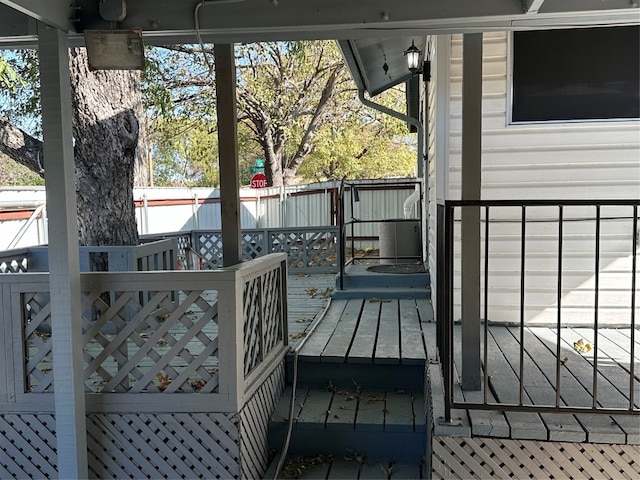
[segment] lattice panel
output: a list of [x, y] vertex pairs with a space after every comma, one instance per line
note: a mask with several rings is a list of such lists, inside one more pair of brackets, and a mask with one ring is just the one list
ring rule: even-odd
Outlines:
[[197, 247], [198, 254], [208, 262], [210, 267], [214, 268], [222, 264], [223, 251], [222, 242], [222, 233], [207, 233], [198, 235], [198, 243]]
[[[175, 292], [137, 292], [92, 292], [83, 294], [82, 309], [86, 390], [94, 393], [121, 392], [190, 392], [217, 393], [219, 379], [217, 305], [215, 292], [191, 291], [182, 292], [176, 297]], [[23, 294], [25, 309], [24, 337], [26, 342], [25, 366], [28, 392], [51, 392], [53, 388], [51, 326], [48, 294]]]
[[240, 413], [241, 462], [243, 478], [248, 479], [263, 478], [268, 465], [269, 448], [267, 438], [267, 430], [269, 419], [282, 395], [285, 386], [284, 361], [280, 364], [245, 405]]
[[640, 479], [640, 446], [629, 445], [586, 444], [582, 443], [525, 441], [486, 438], [433, 437], [432, 469], [433, 479], [500, 478], [505, 479], [513, 478], [577, 479]]
[[269, 353], [273, 348], [283, 340], [283, 326], [281, 320], [283, 317], [283, 308], [280, 294], [282, 287], [281, 269], [275, 269], [268, 272], [261, 277], [262, 287], [262, 302], [264, 314], [263, 338], [265, 355]]
[[[217, 304], [215, 299], [205, 297], [211, 292], [195, 291], [180, 292], [178, 301], [173, 301], [173, 292], [115, 292], [110, 305], [105, 303], [103, 296], [97, 292], [86, 295], [83, 302], [84, 337], [85, 375], [87, 386], [94, 392], [187, 392], [214, 393], [218, 391], [218, 341]], [[95, 321], [89, 321], [90, 314], [99, 313]]]
[[273, 252], [284, 252], [288, 254], [288, 264], [290, 268], [301, 269], [311, 267], [333, 266], [337, 264], [337, 244], [334, 236], [330, 232], [322, 231], [316, 232], [280, 232], [271, 234], [271, 243]]
[[[288, 263], [290, 269], [304, 269], [314, 268], [318, 271], [334, 271], [337, 266], [337, 243], [336, 232], [323, 230], [313, 231], [306, 229], [301, 232], [263, 230], [242, 232], [242, 255], [245, 260], [253, 259], [273, 252], [284, 252], [288, 254]], [[204, 232], [199, 234], [194, 247], [198, 253], [207, 263], [206, 268], [215, 268], [222, 263], [222, 238], [220, 232]]]
[[24, 293], [22, 297], [24, 330], [25, 350], [25, 363], [26, 383], [25, 388], [26, 392], [53, 392], [53, 356], [51, 335], [52, 329], [50, 311], [50, 298], [49, 293], [40, 293]]
[[191, 247], [191, 243], [190, 236], [188, 235], [182, 235], [175, 237], [175, 238], [177, 246], [177, 254], [182, 257], [184, 258], [186, 254], [186, 250], [190, 247]]
[[284, 316], [284, 307], [281, 300], [280, 294], [282, 287], [282, 273], [280, 269], [275, 269], [245, 283], [243, 294], [244, 332], [244, 372], [246, 377], [267, 356], [272, 349], [284, 340], [283, 322]]
[[264, 236], [263, 232], [242, 232], [242, 251], [243, 259], [248, 260], [254, 259], [260, 257], [269, 253], [265, 245]]
[[226, 479], [240, 478], [240, 452], [237, 416], [229, 414], [90, 414], [87, 418], [87, 436], [89, 456], [89, 475], [98, 478], [222, 478]]
[[55, 428], [55, 419], [53, 415], [41, 414], [36, 415], [28, 414], [0, 414], [0, 478], [4, 479], [15, 478], [57, 478], [56, 466], [57, 462]]
[[244, 343], [244, 373], [246, 377], [260, 362], [264, 357], [264, 353], [262, 349], [262, 342], [263, 334], [262, 330], [263, 324], [261, 316], [261, 279], [258, 277], [250, 281], [246, 282], [243, 291]]
[[18, 273], [27, 272], [27, 266], [28, 264], [26, 256], [22, 258], [0, 260], [0, 273]]

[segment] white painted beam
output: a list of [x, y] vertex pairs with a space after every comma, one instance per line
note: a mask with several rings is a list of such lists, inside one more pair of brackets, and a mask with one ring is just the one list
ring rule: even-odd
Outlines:
[[220, 178], [221, 212], [223, 255], [223, 261], [225, 267], [237, 264], [242, 261], [240, 214], [238, 154], [237, 147], [237, 117], [235, 61], [233, 44], [214, 44], [218, 130], [218, 142]]
[[50, 26], [52, 26], [66, 32], [71, 29], [71, 24], [70, 20], [72, 11], [72, 6], [73, 2], [70, 0], [0, 0], [0, 3], [4, 4]]
[[[533, 14], [527, 13], [521, 0], [502, 0], [498, 2], [469, 2], [457, 4], [458, 8], [450, 9], [451, 1], [425, 2], [396, 2], [389, 6], [389, 21], [370, 15], [365, 19], [356, 19], [347, 9], [337, 8], [323, 15], [315, 15], [312, 0], [286, 5], [292, 14], [282, 15], [282, 5], [275, 10], [266, 0], [248, 0], [242, 3], [203, 7], [200, 22], [202, 39], [208, 43], [222, 43], [293, 40], [380, 38], [391, 36], [417, 36], [514, 30], [524, 28], [552, 28], [638, 24], [638, 9], [632, 7], [629, 0], [579, 0], [553, 5], [558, 10]], [[169, 43], [197, 43], [194, 31], [193, 4], [172, 0], [144, 0], [128, 4], [128, 17], [119, 24], [119, 28], [142, 28], [146, 45], [165, 45]], [[36, 45], [33, 32], [26, 23], [13, 21], [0, 11], [0, 48], [32, 48]], [[84, 7], [78, 14], [82, 21], [75, 25], [79, 28], [111, 28], [108, 22], [103, 21], [97, 14], [97, 3], [90, 3], [86, 0], [79, 3]], [[85, 42], [82, 34], [72, 32], [69, 39], [72, 45], [81, 45]], [[0, 0], [0, 4], [14, 5], [18, 1]], [[242, 9], [233, 12], [232, 7]]]
[[[469, 390], [477, 390], [481, 389], [480, 331], [480, 207], [462, 207], [461, 241], [461, 266], [462, 286], [461, 293], [462, 315], [462, 388]], [[475, 34], [463, 35], [462, 138], [462, 200], [481, 200], [482, 132], [482, 74], [483, 34]]]
[[59, 478], [87, 478], [87, 455], [81, 313], [78, 232], [76, 204], [74, 157], [72, 138], [70, 77], [67, 33], [40, 24], [39, 50], [46, 189], [49, 236], [50, 301], [52, 328], [56, 433]]
[[524, 8], [526, 13], [535, 14], [537, 14], [540, 9], [544, 3], [545, 0], [523, 0]]

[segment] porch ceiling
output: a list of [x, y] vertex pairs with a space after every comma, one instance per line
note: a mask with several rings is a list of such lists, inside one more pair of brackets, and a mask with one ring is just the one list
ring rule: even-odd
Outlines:
[[[638, 23], [640, 18], [636, 0], [484, 0], [480, 2], [476, 0], [434, 0], [418, 2], [411, 0], [275, 0], [215, 0], [206, 2], [199, 10], [202, 38], [208, 42], [245, 42], [290, 39], [338, 39], [407, 37], [426, 34], [531, 28], [593, 24]], [[111, 23], [102, 19], [99, 10], [99, 0], [0, 0], [0, 37], [11, 37], [12, 41], [33, 41], [36, 26], [31, 19], [37, 19], [54, 26], [70, 30], [72, 38], [81, 41], [79, 34], [85, 29], [107, 29], [112, 27]], [[194, 29], [194, 13], [199, 0], [126, 0], [126, 18], [118, 24], [118, 28], [141, 28], [147, 43], [166, 43], [195, 42]], [[105, 0], [115, 4], [121, 0]]]
[[[540, 28], [640, 23], [638, 0], [484, 0], [480, 2], [476, 0], [434, 0], [418, 2], [410, 0], [268, 0], [206, 0], [197, 12], [203, 41], [223, 43], [284, 40], [327, 39], [341, 40], [341, 47], [356, 83], [372, 96], [409, 78], [402, 54], [415, 38], [416, 45], [424, 45], [426, 35], [433, 34]], [[71, 45], [82, 44], [84, 29], [108, 29], [114, 26], [100, 16], [99, 0], [0, 0], [0, 47], [35, 46], [38, 20], [70, 32]], [[126, 0], [126, 18], [117, 24], [117, 29], [141, 28], [147, 44], [195, 43], [195, 14], [199, 0]], [[116, 5], [121, 0], [102, 0]]]

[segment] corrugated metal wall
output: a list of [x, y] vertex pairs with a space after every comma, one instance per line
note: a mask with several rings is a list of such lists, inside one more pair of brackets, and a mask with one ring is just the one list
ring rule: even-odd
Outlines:
[[[245, 189], [240, 190], [241, 203], [241, 226], [246, 229], [259, 228], [322, 226], [336, 225], [337, 219], [337, 199], [339, 182], [326, 182], [317, 184], [289, 186], [285, 188], [269, 188], [261, 190]], [[219, 190], [204, 188], [135, 188], [134, 195], [139, 232], [143, 234], [150, 234], [201, 229], [221, 229], [220, 202]], [[406, 185], [407, 179], [385, 179], [381, 180], [353, 181], [355, 185], [368, 183], [359, 189], [360, 202], [354, 203], [353, 213], [348, 206], [346, 212], [347, 219], [354, 217], [364, 220], [402, 218], [404, 202], [414, 189]], [[21, 202], [34, 206], [44, 201], [44, 190], [40, 188], [18, 190], [10, 189], [3, 191], [0, 201]], [[353, 234], [357, 237], [356, 248], [377, 247], [378, 223], [363, 223], [355, 226]], [[27, 219], [0, 222], [0, 250], [6, 249]], [[46, 236], [41, 235], [43, 227], [34, 223], [26, 232], [15, 248], [46, 243]], [[346, 202], [350, 205], [350, 193], [347, 189]], [[416, 218], [418, 214], [415, 205], [411, 214]], [[405, 183], [397, 187], [398, 182]]]

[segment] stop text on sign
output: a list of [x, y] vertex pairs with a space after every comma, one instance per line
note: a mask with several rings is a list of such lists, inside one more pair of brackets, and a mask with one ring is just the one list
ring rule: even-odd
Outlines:
[[250, 187], [255, 189], [262, 188], [267, 188], [268, 186], [266, 175], [263, 173], [257, 173], [251, 178]]

